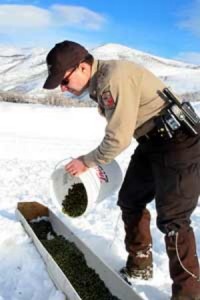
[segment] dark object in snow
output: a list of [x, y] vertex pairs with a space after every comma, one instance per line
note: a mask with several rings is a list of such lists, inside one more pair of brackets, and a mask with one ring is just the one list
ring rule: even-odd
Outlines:
[[35, 233], [39, 238], [40, 240], [47, 239], [47, 235], [50, 234], [54, 236], [56, 235], [53, 230], [50, 222], [45, 220], [40, 220], [39, 222], [37, 221], [32, 221], [31, 220], [30, 225]]
[[72, 217], [77, 217], [82, 215], [85, 211], [86, 210], [88, 201], [87, 200], [87, 194], [84, 186], [82, 183], [72, 184], [72, 188], [69, 189], [68, 193], [62, 203], [62, 211]]
[[[119, 300], [117, 297], [113, 296], [103, 282], [95, 272], [94, 270], [88, 267], [84, 256], [76, 246], [75, 244], [67, 240], [62, 236], [58, 236], [53, 230], [50, 222], [42, 220], [38, 222], [30, 223], [30, 225], [41, 242], [62, 270], [69, 280], [81, 298], [83, 300]], [[48, 241], [48, 236], [52, 237]]]

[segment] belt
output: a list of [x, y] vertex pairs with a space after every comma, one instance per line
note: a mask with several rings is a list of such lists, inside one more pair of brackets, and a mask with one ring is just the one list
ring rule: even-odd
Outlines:
[[160, 135], [158, 132], [156, 127], [154, 127], [154, 128], [144, 135], [140, 137], [137, 139], [138, 143], [142, 143], [150, 141], [163, 140], [164, 140]]
[[200, 119], [196, 113], [191, 105], [189, 104], [184, 105], [184, 102], [180, 107], [176, 103], [166, 108], [161, 112], [159, 116], [155, 116], [153, 119], [154, 128], [152, 129], [144, 135], [137, 139], [139, 143], [141, 143], [153, 140], [158, 141], [163, 141], [170, 140], [177, 136], [177, 135], [182, 134], [189, 136], [199, 136]]
[[[176, 137], [195, 136], [193, 135], [192, 135], [182, 126], [177, 130], [174, 132], [171, 131], [170, 134], [172, 134], [171, 136], [167, 135], [162, 129], [163, 128], [157, 128], [157, 126], [154, 127], [154, 128], [144, 135], [140, 137], [137, 139], [138, 143], [139, 143], [156, 142], [162, 143], [178, 138]], [[195, 129], [198, 131], [198, 135], [200, 138], [200, 124], [196, 126], [195, 125]]]
[[154, 123], [155, 125], [153, 129], [152, 129], [144, 135], [138, 138], [137, 141], [140, 143], [149, 142], [147, 141], [163, 142], [171, 140], [178, 134], [185, 132], [185, 131], [182, 126], [175, 131], [169, 129], [162, 117], [163, 116], [159, 116], [154, 118]]

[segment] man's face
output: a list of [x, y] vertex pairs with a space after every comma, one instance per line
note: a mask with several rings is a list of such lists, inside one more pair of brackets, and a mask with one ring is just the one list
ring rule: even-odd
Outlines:
[[77, 96], [80, 96], [85, 90], [88, 87], [91, 74], [91, 67], [89, 64], [82, 62], [84, 63], [80, 63], [76, 68], [73, 68], [69, 70], [67, 70], [62, 81], [60, 85], [62, 93], [67, 91]]

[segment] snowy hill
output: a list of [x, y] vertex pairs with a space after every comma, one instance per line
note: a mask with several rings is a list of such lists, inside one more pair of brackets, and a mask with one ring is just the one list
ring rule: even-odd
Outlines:
[[[89, 51], [98, 59], [123, 59], [133, 61], [144, 66], [160, 77], [162, 79], [178, 93], [183, 94], [188, 93], [194, 95], [198, 98], [200, 94], [200, 66], [198, 66], [155, 56], [117, 44], [107, 44]], [[2, 46], [0, 49], [0, 85], [2, 91], [10, 91], [26, 93], [30, 95], [34, 95], [38, 97], [46, 94], [49, 92], [42, 89], [43, 83], [47, 75], [47, 70], [45, 60], [48, 50], [40, 48], [15, 48]]]
[[94, 56], [103, 59], [124, 59], [132, 61], [144, 66], [158, 76], [163, 80], [170, 86], [176, 90], [176, 92], [181, 94], [190, 93], [200, 92], [200, 66], [185, 63], [178, 61], [163, 58], [146, 53], [133, 49], [120, 45], [112, 44], [108, 44], [101, 47], [97, 48], [93, 50]]
[[10, 91], [26, 93], [33, 94], [42, 93], [46, 92], [42, 90], [42, 84], [47, 74], [45, 59], [46, 55], [48, 51], [44, 49], [30, 48], [21, 48], [23, 49], [16, 48], [12, 48], [0, 47], [0, 82], [1, 90], [6, 91]]

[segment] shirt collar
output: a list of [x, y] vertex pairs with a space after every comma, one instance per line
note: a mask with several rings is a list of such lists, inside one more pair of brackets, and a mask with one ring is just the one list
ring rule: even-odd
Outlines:
[[91, 77], [89, 85], [89, 93], [90, 97], [94, 100], [97, 100], [96, 82], [96, 76], [95, 76], [98, 70], [99, 66], [99, 60], [94, 60], [93, 65], [92, 63]]
[[92, 66], [91, 78], [92, 78], [98, 69], [99, 60], [98, 62], [98, 60], [94, 60]]

